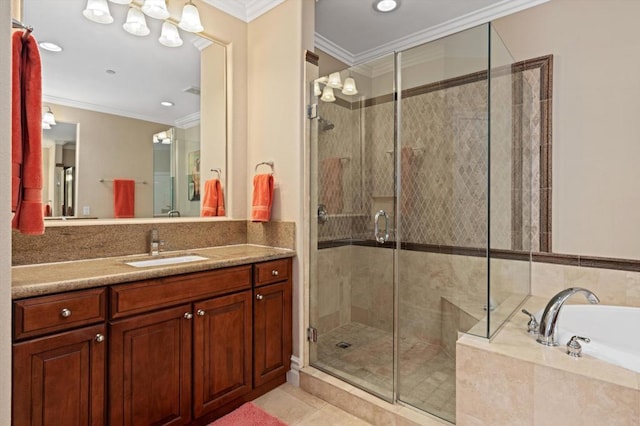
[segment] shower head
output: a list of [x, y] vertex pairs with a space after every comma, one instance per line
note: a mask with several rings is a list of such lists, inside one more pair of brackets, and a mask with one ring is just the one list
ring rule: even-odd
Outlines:
[[319, 126], [319, 130], [321, 131], [325, 131], [332, 130], [335, 126], [331, 121], [327, 120], [320, 116], [318, 119]]

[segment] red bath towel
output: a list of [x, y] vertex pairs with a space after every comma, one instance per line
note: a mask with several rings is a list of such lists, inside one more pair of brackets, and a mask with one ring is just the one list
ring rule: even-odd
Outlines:
[[134, 218], [135, 193], [135, 180], [119, 179], [114, 179], [113, 183], [114, 201], [114, 218]]
[[272, 174], [261, 174], [254, 177], [253, 183], [254, 187], [251, 214], [251, 220], [255, 222], [267, 222], [270, 220], [273, 197], [274, 180]]
[[201, 211], [201, 216], [224, 216], [225, 214], [223, 190], [219, 179], [210, 179], [205, 182], [203, 199]]
[[42, 90], [41, 63], [37, 43], [34, 37], [30, 35], [23, 39], [23, 31], [16, 31], [12, 36], [12, 197], [12, 210], [15, 214], [12, 221], [12, 228], [16, 229], [25, 234], [39, 235], [44, 233], [44, 225], [42, 199], [42, 130], [41, 126], [42, 112]]

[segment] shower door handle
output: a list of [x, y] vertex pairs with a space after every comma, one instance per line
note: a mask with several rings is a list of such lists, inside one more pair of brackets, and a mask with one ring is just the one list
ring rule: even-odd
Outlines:
[[[389, 218], [387, 213], [383, 210], [379, 210], [375, 215], [374, 220], [374, 235], [377, 242], [381, 244], [385, 243], [389, 238]], [[381, 234], [379, 227], [379, 220], [380, 216], [383, 216], [385, 220], [385, 225], [384, 234]]]

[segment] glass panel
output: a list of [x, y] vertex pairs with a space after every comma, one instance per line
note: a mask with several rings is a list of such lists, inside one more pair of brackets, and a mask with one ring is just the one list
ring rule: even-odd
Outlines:
[[487, 337], [486, 312], [488, 269], [486, 254], [488, 241], [488, 86], [487, 75], [488, 53], [488, 26], [484, 25], [405, 51], [401, 53], [401, 88], [399, 170], [400, 187], [399, 202], [401, 249], [398, 256], [399, 284], [398, 399], [449, 421], [455, 421], [455, 344], [459, 330]]
[[[318, 343], [310, 345], [310, 363], [314, 366], [389, 401], [393, 401], [393, 303], [394, 249], [393, 236], [395, 203], [394, 192], [394, 86], [393, 55], [319, 79], [310, 89], [317, 97], [319, 118], [312, 120], [311, 153], [312, 187], [311, 211], [319, 213], [312, 226], [310, 293], [310, 325], [318, 330]], [[378, 216], [378, 238], [389, 242], [380, 243], [375, 239], [375, 217]], [[352, 81], [347, 78], [353, 78], [357, 94], [348, 95]]]
[[514, 59], [493, 27], [490, 27], [490, 120], [491, 124], [490, 161], [490, 247], [490, 311], [489, 334], [493, 335], [523, 301], [530, 289], [530, 272], [529, 253], [532, 247], [533, 231], [532, 218], [541, 210], [532, 208], [532, 179], [534, 162], [532, 156], [539, 156], [539, 129], [524, 117], [530, 117], [532, 112], [540, 110], [537, 100], [533, 95], [540, 92], [539, 72], [513, 68]]

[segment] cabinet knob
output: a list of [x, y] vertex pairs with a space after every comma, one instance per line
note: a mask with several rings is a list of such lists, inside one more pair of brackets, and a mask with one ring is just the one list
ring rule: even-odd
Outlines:
[[101, 343], [105, 340], [105, 336], [102, 334], [96, 334], [95, 339], [94, 337], [95, 342], [100, 343]]
[[271, 272], [272, 276], [278, 276], [279, 274], [278, 270], [272, 270]]
[[61, 310], [60, 314], [63, 318], [67, 318], [71, 316], [72, 315], [72, 311], [66, 308], [65, 308]]
[[263, 295], [259, 294], [256, 294], [256, 299], [259, 300], [263, 300]]
[[193, 318], [193, 314], [189, 312], [185, 312], [187, 313], [184, 313], [184, 317], [185, 319], [189, 319], [189, 320]]
[[198, 310], [197, 311], [197, 315], [199, 316], [203, 316], [207, 313], [204, 310], [200, 309]]

